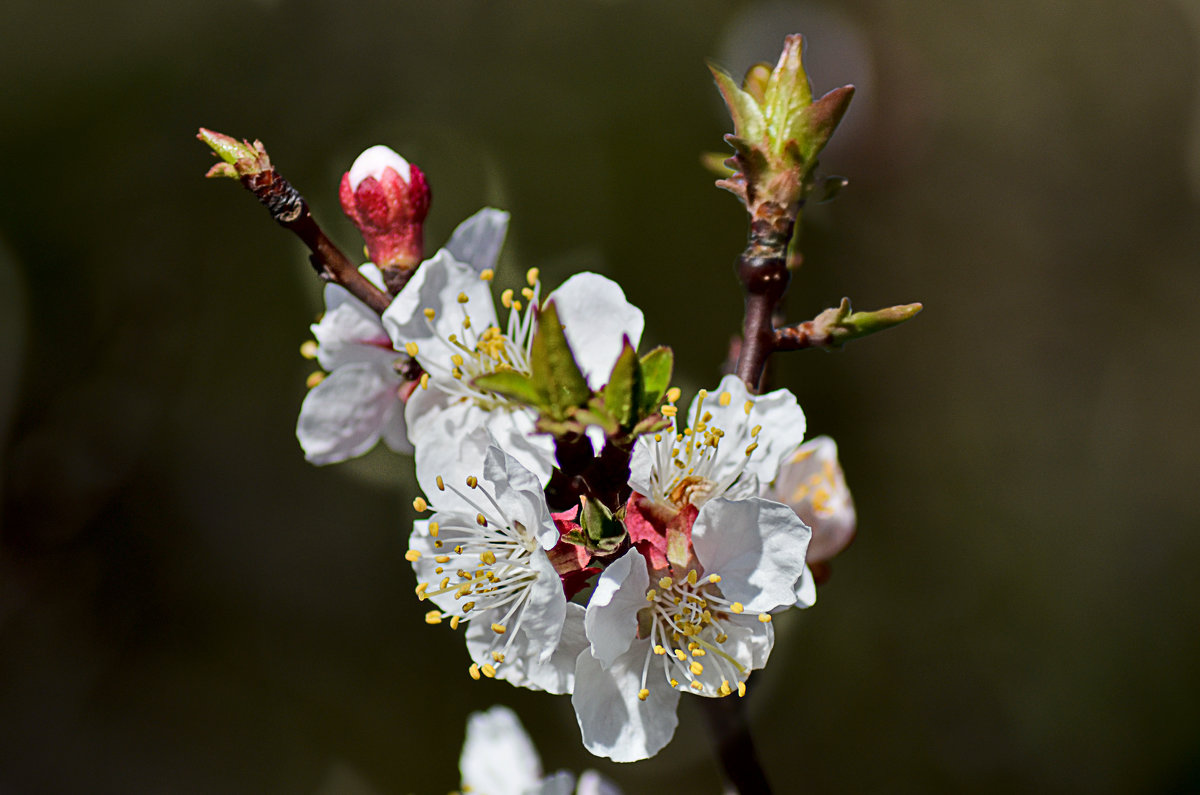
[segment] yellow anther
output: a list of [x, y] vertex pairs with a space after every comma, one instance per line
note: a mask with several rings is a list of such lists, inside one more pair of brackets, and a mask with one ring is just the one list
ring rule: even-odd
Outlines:
[[658, 644], [659, 645], [655, 645], [653, 652], [657, 655], [662, 655], [666, 654], [666, 649], [662, 645]]
[[501, 295], [501, 302], [504, 308], [511, 308], [513, 304], [513, 289], [505, 289]]
[[313, 340], [306, 340], [300, 347], [300, 353], [303, 358], [311, 360], [317, 358], [318, 348], [317, 343]]
[[429, 505], [423, 497], [418, 496], [413, 501], [413, 507], [418, 512], [423, 512], [429, 509]]
[[513, 309], [519, 313], [522, 309], [523, 305], [518, 299], [513, 302]]
[[505, 655], [501, 652], [497, 651], [493, 651], [492, 656], [493, 660], [498, 663], [503, 663], [505, 660]]
[[450, 625], [451, 629], [457, 629], [461, 621], [460, 616], [452, 616], [450, 620]]
[[471, 475], [466, 478], [466, 485], [472, 489], [476, 488], [478, 484], [478, 480], [476, 476]]
[[726, 642], [728, 638], [727, 634], [721, 633], [716, 638], [717, 643], [722, 644]]
[[462, 370], [456, 367], [452, 369], [451, 374], [453, 378], [462, 380], [463, 375]]
[[425, 598], [425, 591], [427, 590], [429, 583], [425, 582], [417, 584], [415, 592], [419, 598], [422, 602]]
[[526, 274], [526, 280], [529, 287], [535, 286], [538, 280], [541, 271], [535, 267], [529, 269]]
[[707, 389], [701, 389], [697, 394], [697, 398], [702, 402], [708, 395]]
[[440, 526], [438, 522], [431, 522], [428, 526], [428, 531], [431, 536], [436, 538], [439, 533]]
[[697, 661], [693, 661], [689, 667], [690, 672], [694, 675], [698, 676], [702, 674], [704, 669], [702, 664]]
[[482, 281], [489, 282], [493, 280], [495, 274], [493, 269], [487, 268], [480, 272], [480, 278]]
[[442, 476], [438, 475], [435, 479], [436, 485], [439, 491], [444, 491], [445, 489], [444, 481]]
[[477, 681], [480, 680], [481, 676], [479, 665], [472, 663], [468, 670], [471, 678]]
[[[443, 590], [447, 588], [449, 584], [450, 578], [447, 576], [443, 577], [439, 584], [439, 588]], [[445, 570], [439, 567], [436, 571], [437, 573], [441, 573]]]
[[485, 677], [494, 678], [496, 674], [495, 668], [491, 663], [486, 663], [479, 668]]
[[[455, 554], [462, 554], [464, 548], [462, 544], [457, 544], [454, 548]], [[464, 576], [461, 570], [460, 571], [460, 576]]]
[[642, 688], [638, 693], [639, 700], [644, 701], [648, 698], [649, 694], [649, 689]]
[[670, 684], [673, 688], [677, 688], [679, 686], [679, 682], [675, 679], [673, 678], [669, 680]]
[[682, 393], [678, 387], [671, 387], [666, 392], [666, 400], [670, 403], [676, 403], [680, 398]]
[[425, 372], [420, 376], [419, 384], [421, 389], [427, 389], [430, 377], [429, 373]]
[[463, 329], [471, 329], [471, 320], [469, 316], [463, 318], [462, 325]]
[[715, 584], [721, 582], [721, 577], [717, 574], [711, 574], [708, 578], [708, 582]]
[[528, 301], [532, 301], [534, 296], [534, 292], [531, 288], [527, 287], [526, 288], [522, 288], [521, 293]]
[[436, 311], [432, 308], [425, 308], [423, 311], [424, 316], [429, 320], [433, 320], [436, 315]]
[[441, 611], [435, 609], [427, 612], [425, 616], [425, 623], [433, 625], [440, 624], [442, 620], [442, 615]]
[[699, 691], [703, 689], [703, 685], [697, 681], [693, 681], [690, 685], [693, 690]]
[[728, 680], [723, 680], [721, 685], [718, 691], [719, 695], [724, 696], [729, 696], [732, 691], [728, 682]]
[[691, 651], [692, 657], [701, 657], [706, 656], [706, 651], [702, 648], [696, 648]]
[[468, 612], [475, 607], [476, 602], [467, 602], [462, 605], [462, 610], [464, 613]]
[[497, 634], [502, 635], [506, 632], [506, 628], [504, 625], [497, 623], [493, 623], [491, 626], [492, 631]]
[[758, 447], [758, 442], [754, 442], [747, 446], [745, 451], [745, 455], [750, 456]]
[[658, 584], [661, 588], [666, 589], [670, 588], [675, 584], [671, 577], [665, 576], [659, 580]]
[[760, 432], [762, 427], [761, 424], [753, 427], [750, 433], [752, 437], [756, 437]]
[[738, 602], [731, 603], [730, 610], [736, 614], [740, 614], [744, 612], [744, 607], [742, 603]]
[[323, 371], [315, 371], [306, 378], [306, 386], [311, 389], [317, 386], [325, 379], [326, 375]]
[[653, 588], [646, 591], [646, 600], [649, 602], [653, 602], [657, 597], [657, 591]]
[[450, 334], [447, 339], [452, 345], [458, 342], [457, 334]]
[[662, 437], [661, 433], [656, 433], [654, 437], [656, 442], [660, 442], [662, 441]]
[[729, 406], [731, 403], [732, 397], [731, 393], [727, 391], [723, 391], [718, 398], [718, 402], [720, 406], [725, 407]]
[[419, 550], [411, 549], [405, 552], [405, 559], [410, 562], [415, 562], [419, 560], [421, 556], [421, 552]]
[[673, 652], [676, 657], [681, 661], [687, 661], [687, 657], [686, 653], [676, 648]]
[[737, 689], [739, 697], [744, 697], [746, 693], [746, 686], [744, 682], [738, 682]]
[[750, 414], [754, 406], [754, 402], [749, 400], [744, 403], [744, 411], [747, 416]]
[[766, 624], [771, 622], [772, 618], [770, 614], [766, 613], [762, 613], [758, 616], [758, 620], [762, 623]]
[[662, 415], [669, 418], [673, 418], [677, 415], [678, 411], [677, 407], [673, 405], [667, 405], [662, 407], [661, 411]]
[[481, 513], [477, 515], [476, 520], [477, 524], [483, 527], [487, 527], [487, 521], [485, 517]]
[[451, 356], [452, 363], [456, 366], [463, 366], [464, 361], [463, 357], [459, 354], [456, 353]]
[[492, 565], [496, 563], [496, 557], [493, 551], [487, 550], [480, 555], [481, 562], [488, 565]]
[[410, 357], [414, 357], [418, 355], [419, 351], [419, 346], [414, 342], [411, 341], [406, 343], [404, 347], [406, 352]]
[[464, 292], [460, 292], [457, 298], [457, 302], [461, 304], [466, 304], [469, 300], [468, 296]]
[[690, 570], [687, 575], [687, 581], [689, 585], [695, 586], [698, 581], [698, 573], [694, 570]]

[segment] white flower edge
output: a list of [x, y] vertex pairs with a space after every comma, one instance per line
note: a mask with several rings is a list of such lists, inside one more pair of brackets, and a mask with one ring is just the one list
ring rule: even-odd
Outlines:
[[366, 453], [382, 438], [392, 451], [409, 454], [414, 450], [408, 441], [405, 420], [405, 408], [397, 393], [402, 381], [390, 366], [381, 366], [367, 362], [357, 362], [338, 367], [307, 393], [301, 407], [295, 433], [308, 461], [318, 465], [337, 463]]
[[607, 383], [613, 367], [623, 348], [623, 338], [628, 337], [634, 349], [638, 347], [644, 327], [643, 313], [627, 300], [621, 287], [611, 279], [591, 272], [582, 272], [570, 277], [547, 298], [555, 303], [564, 332], [577, 364], [585, 375], [591, 388], [597, 390]]
[[514, 712], [505, 706], [495, 706], [485, 712], [473, 712], [468, 720], [465, 740], [459, 762], [462, 788], [485, 795], [524, 795], [542, 782], [542, 765], [536, 749]]
[[444, 247], [458, 261], [468, 264], [477, 272], [495, 268], [505, 239], [510, 218], [509, 212], [493, 208], [483, 208], [459, 224]]

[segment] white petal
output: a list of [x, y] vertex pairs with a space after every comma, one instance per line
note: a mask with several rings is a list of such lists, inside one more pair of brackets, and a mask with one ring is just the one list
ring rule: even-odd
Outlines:
[[[409, 282], [393, 301], [383, 315], [383, 324], [398, 351], [405, 350], [406, 344], [412, 342], [418, 345], [419, 352], [416, 358], [428, 370], [439, 370], [449, 366], [450, 357], [458, 351], [445, 341], [453, 333], [461, 338], [463, 317], [469, 314], [473, 328], [481, 330], [498, 323], [488, 283], [483, 281], [472, 267], [457, 260], [445, 249], [440, 249], [434, 257], [423, 262]], [[434, 309], [433, 331], [424, 313], [426, 308]], [[460, 294], [469, 298], [465, 304], [458, 301]], [[434, 363], [434, 367], [426, 366], [426, 362]]]
[[629, 484], [633, 491], [646, 496], [654, 496], [651, 484], [651, 475], [657, 455], [657, 445], [666, 443], [664, 434], [664, 442], [655, 442], [652, 435], [647, 434], [639, 437], [636, 441], [630, 464], [630, 475]]
[[586, 630], [592, 652], [600, 663], [607, 666], [627, 650], [637, 635], [637, 612], [648, 605], [645, 596], [650, 582], [645, 560], [636, 549], [632, 548], [607, 567], [598, 580], [588, 604], [585, 621]]
[[[574, 688], [576, 660], [580, 652], [588, 647], [584, 629], [584, 607], [569, 601], [566, 605], [566, 616], [558, 646], [547, 662], [537, 663], [528, 638], [522, 634], [515, 638], [507, 653], [505, 662], [497, 667], [497, 677], [515, 686], [557, 694], [570, 694]], [[478, 663], [493, 662], [490, 655], [492, 634], [489, 626], [472, 621], [466, 633], [466, 640], [471, 659]]]
[[810, 531], [788, 506], [758, 498], [735, 501], [719, 498], [710, 501], [702, 507], [692, 530], [692, 542], [698, 559], [706, 571], [721, 575], [720, 590], [727, 599], [742, 603], [748, 612], [764, 612], [795, 602], [795, 588], [805, 569], [804, 562]]
[[677, 710], [679, 693], [657, 677], [653, 677], [646, 683], [650, 694], [645, 702], [639, 699], [642, 665], [649, 651], [650, 640], [638, 640], [607, 668], [585, 650], [577, 661], [575, 691], [572, 698], [585, 747], [592, 753], [619, 762], [630, 762], [652, 757], [672, 739], [678, 721]]
[[402, 401], [398, 400], [385, 411], [381, 431], [381, 435], [384, 442], [393, 452], [410, 455], [415, 451], [408, 440], [405, 418], [405, 407]]
[[541, 764], [536, 750], [517, 717], [509, 708], [496, 706], [485, 712], [475, 712], [469, 717], [466, 736], [460, 760], [460, 770], [463, 789], [470, 788], [474, 791], [488, 795], [521, 795], [531, 788], [537, 786], [541, 778]]
[[[474, 516], [475, 510], [452, 491], [439, 489], [437, 483], [439, 476], [444, 483], [451, 484], [461, 491], [465, 489], [467, 476], [481, 477], [487, 448], [490, 442], [486, 429], [481, 427], [460, 429], [455, 437], [441, 437], [427, 432], [423, 435], [417, 432], [413, 417], [413, 408], [422, 390], [418, 389], [407, 404], [407, 422], [410, 441], [415, 449], [415, 472], [417, 481], [428, 501], [439, 510], [462, 510]], [[428, 420], [429, 413], [420, 415]]]
[[529, 595], [523, 608], [520, 623], [520, 632], [528, 638], [530, 643], [530, 655], [539, 665], [549, 661], [559, 644], [566, 616], [566, 601], [560, 578], [543, 550], [534, 550], [531, 563], [538, 576], [528, 588]]
[[800, 608], [806, 608], [815, 605], [817, 597], [817, 591], [814, 576], [806, 564], [804, 572], [799, 582], [797, 583], [795, 591], [796, 598], [795, 605]]
[[830, 560], [845, 548], [853, 539], [856, 529], [856, 511], [838, 459], [836, 442], [828, 436], [821, 436], [804, 443], [786, 457], [775, 482], [762, 496], [788, 504], [814, 532], [807, 553], [808, 563], [815, 563]]
[[[806, 424], [804, 415], [793, 394], [783, 388], [760, 396], [751, 395], [741, 380], [734, 375], [726, 375], [716, 390], [708, 393], [701, 408], [699, 397], [694, 399], [689, 414], [689, 427], [695, 427], [700, 412], [711, 412], [713, 416], [708, 425], [724, 430], [720, 475], [742, 466], [746, 448], [752, 441], [757, 444], [746, 465], [746, 472], [755, 474], [761, 484], [775, 480], [781, 463], [803, 440]], [[727, 392], [730, 396], [727, 406], [721, 406], [721, 395]], [[749, 433], [756, 426], [761, 426], [761, 432], [755, 437]], [[746, 402], [753, 402], [749, 414], [745, 411]], [[738, 496], [751, 496], [747, 493]]]
[[401, 156], [390, 148], [384, 145], [375, 145], [362, 152], [354, 162], [349, 172], [349, 179], [351, 190], [355, 191], [364, 178], [372, 177], [380, 181], [385, 168], [392, 167], [406, 184], [411, 180], [411, 171], [410, 164]]
[[549, 300], [554, 300], [568, 342], [576, 360], [592, 388], [597, 389], [605, 384], [622, 349], [623, 336], [627, 335], [636, 350], [645, 324], [642, 312], [627, 301], [619, 285], [607, 278], [594, 273], [584, 272], [572, 276], [550, 295]]
[[756, 670], [765, 667], [774, 643], [774, 627], [772, 622], [761, 623], [756, 617], [749, 617], [736, 622], [728, 619], [721, 624], [727, 636], [726, 641], [721, 648], [740, 662], [749, 664], [750, 670]]
[[320, 465], [338, 462], [364, 454], [378, 441], [389, 411], [401, 404], [396, 391], [402, 380], [389, 368], [366, 363], [353, 363], [336, 369], [307, 394], [301, 406], [296, 433], [308, 461]]
[[[565, 770], [560, 770], [546, 777], [533, 788], [526, 790], [526, 795], [572, 795], [574, 790], [575, 778], [573, 774]], [[481, 795], [487, 795], [487, 793], [481, 793]]]
[[505, 237], [510, 216], [506, 211], [490, 208], [483, 208], [465, 220], [455, 229], [445, 247], [455, 259], [472, 267], [478, 272], [495, 267]]
[[501, 449], [492, 438], [486, 453], [484, 468], [484, 477], [494, 484], [505, 483], [507, 488], [495, 492], [500, 505], [510, 517], [518, 520], [537, 537], [544, 550], [552, 549], [559, 542], [559, 532], [550, 515], [542, 485], [538, 477]]
[[[481, 475], [487, 442], [481, 447], [464, 447], [464, 440], [477, 429], [485, 429], [498, 446], [536, 476], [542, 485], [548, 482], [554, 459], [553, 440], [549, 435], [534, 433], [534, 417], [529, 410], [484, 410], [468, 400], [453, 398], [431, 387], [427, 389], [416, 389], [406, 403], [406, 418], [409, 439], [417, 451], [418, 481], [427, 494], [432, 494], [427, 483], [443, 469], [458, 468], [465, 459], [474, 474]], [[422, 460], [430, 462], [423, 470], [428, 477], [423, 480]]]
[[392, 344], [377, 314], [355, 298], [351, 297], [328, 308], [320, 321], [310, 327], [318, 344], [317, 359], [323, 368], [331, 370], [349, 363], [364, 361], [390, 365], [400, 355], [392, 348]]
[[622, 795], [620, 788], [594, 770], [586, 770], [580, 775], [575, 795]]

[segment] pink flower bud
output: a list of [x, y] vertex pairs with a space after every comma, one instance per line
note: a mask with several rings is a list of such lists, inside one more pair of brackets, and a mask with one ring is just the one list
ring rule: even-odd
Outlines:
[[369, 258], [386, 274], [390, 271], [408, 272], [423, 259], [423, 222], [430, 207], [431, 193], [422, 172], [388, 147], [378, 144], [363, 152], [342, 179], [339, 192], [342, 208], [364, 236]]

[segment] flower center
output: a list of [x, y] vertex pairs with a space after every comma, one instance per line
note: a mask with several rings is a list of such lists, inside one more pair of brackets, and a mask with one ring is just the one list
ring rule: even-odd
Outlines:
[[[460, 331], [443, 335], [434, 323], [437, 313], [432, 307], [423, 309], [426, 325], [432, 335], [442, 343], [440, 353], [420, 357], [421, 365], [434, 377], [433, 384], [454, 397], [471, 400], [484, 409], [508, 408], [512, 405], [506, 397], [473, 386], [474, 378], [511, 369], [526, 375], [531, 373], [530, 354], [535, 321], [540, 302], [540, 284], [537, 268], [532, 268], [526, 274], [527, 286], [520, 291], [524, 302], [509, 288], [501, 294], [501, 305], [509, 311], [507, 330], [503, 331], [496, 325], [488, 325], [481, 330], [476, 328], [470, 313], [470, 298], [464, 293], [460, 293], [455, 306], [443, 311], [461, 313]], [[492, 282], [494, 271], [487, 269], [480, 274], [481, 281]], [[406, 349], [412, 357], [419, 353], [416, 343], [408, 343]]]
[[[653, 499], [680, 507], [689, 504], [699, 507], [709, 500], [722, 494], [741, 477], [751, 456], [758, 447], [757, 438], [762, 426], [749, 427], [749, 418], [755, 404], [753, 400], [746, 401], [743, 414], [739, 414], [732, 427], [722, 428], [713, 424], [713, 412], [703, 410], [710, 393], [701, 389], [693, 415], [694, 425], [681, 430], [671, 429], [654, 435], [654, 452], [650, 480]], [[731, 392], [723, 391], [716, 398], [720, 407], [728, 407], [732, 400]], [[744, 445], [744, 455], [737, 455], [734, 451]], [[674, 416], [674, 411], [663, 411], [668, 416]]]
[[760, 614], [754, 619], [745, 614], [743, 605], [723, 598], [718, 585], [722, 578], [717, 574], [701, 575], [693, 569], [683, 577], [664, 576], [646, 592], [647, 607], [639, 613], [639, 622], [651, 642], [643, 666], [639, 698], [644, 701], [649, 695], [648, 678], [655, 656], [661, 661], [663, 675], [670, 687], [709, 697], [725, 697], [736, 691], [740, 697], [746, 693], [745, 680], [753, 666], [753, 660], [737, 658], [748, 654], [741, 644], [727, 644], [730, 630], [747, 626], [752, 619], [755, 624], [767, 625], [771, 619], [769, 614]]

